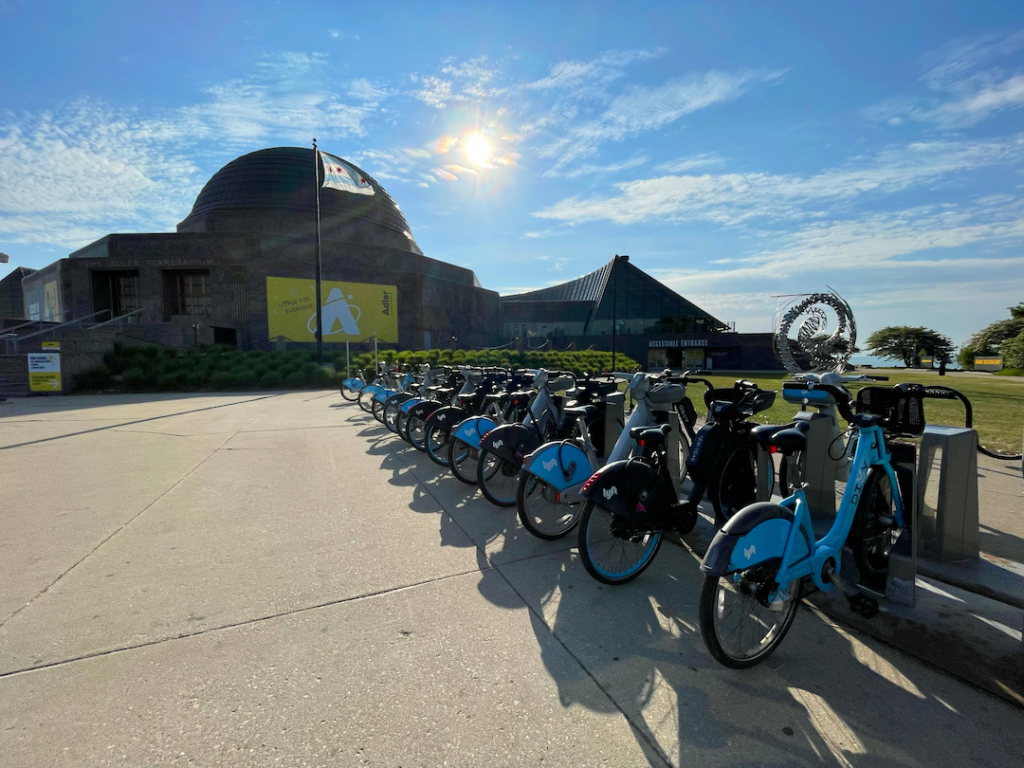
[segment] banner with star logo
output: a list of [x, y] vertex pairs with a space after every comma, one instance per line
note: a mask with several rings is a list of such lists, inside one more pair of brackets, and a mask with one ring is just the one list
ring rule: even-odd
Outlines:
[[374, 195], [375, 191], [368, 181], [358, 170], [340, 158], [320, 151], [323, 167], [323, 178], [322, 187], [364, 195]]

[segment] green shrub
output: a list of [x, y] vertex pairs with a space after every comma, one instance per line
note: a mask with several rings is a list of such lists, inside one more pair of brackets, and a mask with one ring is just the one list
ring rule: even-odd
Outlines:
[[210, 385], [216, 390], [222, 391], [229, 389], [234, 385], [235, 377], [228, 371], [215, 371], [210, 378]]
[[323, 368], [317, 367], [308, 377], [309, 386], [316, 388], [328, 388], [332, 386], [333, 382], [331, 374]]
[[103, 389], [109, 386], [111, 382], [111, 371], [106, 365], [100, 364], [91, 369], [84, 372], [76, 377], [74, 381], [74, 390], [84, 390]]
[[186, 372], [185, 377], [186, 385], [191, 388], [201, 388], [205, 387], [207, 383], [208, 373], [205, 369], [194, 369]]
[[284, 386], [290, 389], [299, 389], [305, 387], [307, 383], [307, 378], [303, 373], [296, 371], [288, 374], [284, 379]]
[[140, 367], [133, 367], [125, 371], [122, 378], [122, 384], [130, 391], [143, 391], [149, 388], [155, 383], [151, 373]]
[[253, 389], [257, 386], [258, 378], [253, 370], [249, 369], [243, 369], [240, 373], [232, 374], [233, 384], [233, 388], [240, 389]]
[[259, 385], [261, 389], [278, 389], [282, 387], [284, 379], [279, 372], [271, 370], [266, 373], [260, 378]]

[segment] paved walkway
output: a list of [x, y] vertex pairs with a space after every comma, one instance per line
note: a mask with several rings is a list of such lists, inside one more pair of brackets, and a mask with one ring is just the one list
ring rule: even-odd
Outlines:
[[617, 589], [598, 586], [575, 560], [573, 539], [544, 543], [525, 534], [509, 510], [497, 510], [330, 392], [285, 395], [80, 397], [25, 400], [0, 406], [0, 765], [663, 765], [999, 766], [1024, 764], [1024, 711], [804, 608], [783, 648], [761, 667], [741, 674], [718, 667], [704, 650], [695, 622], [699, 574], [690, 552], [665, 545], [654, 564], [636, 583]]

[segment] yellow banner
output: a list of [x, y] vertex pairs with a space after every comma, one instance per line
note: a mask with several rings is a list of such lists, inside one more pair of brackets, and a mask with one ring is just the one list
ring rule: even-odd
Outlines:
[[[397, 286], [326, 281], [322, 281], [321, 288], [323, 341], [328, 343], [365, 340], [375, 335], [380, 342], [398, 343], [397, 300]], [[283, 336], [293, 341], [315, 341], [316, 322], [315, 301], [315, 281], [308, 279], [266, 277], [269, 339]]]

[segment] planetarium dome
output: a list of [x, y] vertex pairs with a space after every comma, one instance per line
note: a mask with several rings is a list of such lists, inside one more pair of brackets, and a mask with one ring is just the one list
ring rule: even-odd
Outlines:
[[[314, 173], [314, 150], [305, 148], [280, 147], [254, 151], [231, 161], [214, 174], [199, 193], [190, 213], [177, 227], [178, 232], [257, 233], [281, 235], [309, 235], [315, 226], [316, 208], [316, 183]], [[321, 228], [323, 240], [395, 247], [422, 254], [412, 236], [408, 223], [395, 201], [376, 180], [352, 164], [373, 187], [375, 195], [356, 194], [327, 188], [320, 189]]]

